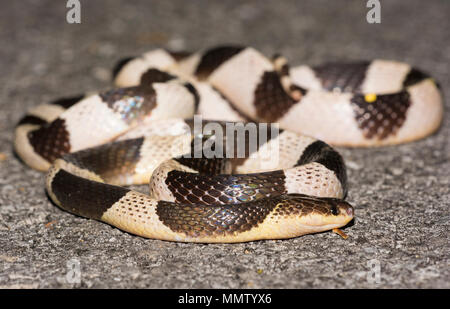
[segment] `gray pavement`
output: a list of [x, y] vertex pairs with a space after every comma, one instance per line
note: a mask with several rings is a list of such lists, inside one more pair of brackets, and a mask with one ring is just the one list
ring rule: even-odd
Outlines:
[[[25, 166], [12, 154], [13, 128], [27, 108], [62, 96], [109, 88], [109, 71], [120, 57], [138, 54], [159, 46], [194, 50], [222, 43], [236, 43], [254, 46], [267, 54], [281, 52], [294, 63], [318, 64], [325, 61], [382, 58], [405, 61], [432, 73], [447, 94], [450, 88], [449, 62], [450, 58], [450, 1], [382, 1], [382, 24], [368, 24], [365, 19], [366, 12], [365, 1], [198, 1], [119, 1], [82, 1], [81, 25], [66, 24], [65, 1], [4, 1], [0, 13], [0, 152], [0, 287], [35, 288], [63, 287], [244, 288], [450, 288], [449, 245], [450, 166], [449, 159], [449, 133], [450, 119], [448, 112], [439, 133], [421, 141], [399, 146], [374, 149], [339, 148], [347, 163], [350, 185], [348, 199], [356, 208], [355, 224], [345, 230], [350, 236], [346, 241], [332, 233], [324, 233], [287, 240], [222, 245], [186, 244], [150, 240], [131, 235], [102, 223], [74, 216], [53, 206], [44, 193], [44, 175]], [[73, 284], [71, 268], [79, 262], [82, 282]]]

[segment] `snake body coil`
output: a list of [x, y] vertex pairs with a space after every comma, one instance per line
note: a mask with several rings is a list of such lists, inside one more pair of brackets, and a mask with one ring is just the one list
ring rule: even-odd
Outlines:
[[[34, 169], [47, 171], [46, 188], [52, 200], [63, 209], [82, 216], [103, 221], [126, 231], [146, 237], [175, 241], [204, 242], [237, 242], [265, 239], [286, 238], [343, 227], [353, 218], [353, 207], [343, 200], [347, 192], [345, 165], [340, 155], [326, 143], [349, 146], [375, 146], [395, 144], [415, 140], [430, 134], [438, 128], [442, 118], [442, 102], [438, 87], [429, 76], [403, 63], [379, 60], [355, 63], [335, 63], [314, 67], [303, 66], [290, 68], [283, 57], [266, 58], [255, 49], [231, 46], [214, 48], [197, 54], [174, 53], [159, 49], [121, 62], [115, 71], [115, 89], [98, 94], [62, 100], [34, 108], [20, 122], [16, 129], [15, 149], [19, 156]], [[242, 150], [234, 139], [234, 132], [240, 130], [248, 138], [253, 127], [259, 142], [253, 147], [247, 139]], [[150, 196], [120, 186], [147, 183], [150, 178]], [[209, 120], [198, 125], [192, 118], [196, 113]], [[206, 148], [215, 152], [215, 157], [205, 157]], [[198, 150], [203, 155], [191, 157]], [[240, 149], [243, 155], [235, 158]]]

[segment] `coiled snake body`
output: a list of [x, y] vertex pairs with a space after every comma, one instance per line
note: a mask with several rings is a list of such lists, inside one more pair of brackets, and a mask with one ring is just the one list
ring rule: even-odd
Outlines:
[[[61, 100], [33, 108], [16, 127], [15, 151], [28, 165], [39, 170], [47, 171], [46, 188], [51, 199], [60, 207], [75, 214], [103, 221], [128, 232], [146, 237], [174, 241], [199, 242], [235, 242], [296, 237], [304, 234], [336, 229], [346, 225], [354, 216], [353, 207], [343, 200], [347, 192], [345, 165], [340, 155], [326, 143], [348, 146], [375, 146], [395, 144], [415, 140], [430, 134], [438, 128], [442, 117], [441, 95], [435, 82], [426, 74], [403, 63], [379, 60], [355, 63], [332, 63], [314, 67], [302, 66], [290, 68], [283, 57], [267, 58], [253, 48], [226, 46], [192, 54], [157, 50], [121, 62], [115, 71], [115, 89], [97, 94]], [[226, 131], [231, 127], [250, 136], [253, 123], [259, 143], [253, 148], [246, 139], [241, 157], [235, 155], [240, 151], [234, 140], [234, 131]], [[120, 186], [147, 183], [150, 178], [150, 196]], [[215, 152], [215, 157], [204, 156], [205, 144]], [[207, 119], [199, 124], [195, 114]], [[200, 156], [191, 155], [200, 149]]]

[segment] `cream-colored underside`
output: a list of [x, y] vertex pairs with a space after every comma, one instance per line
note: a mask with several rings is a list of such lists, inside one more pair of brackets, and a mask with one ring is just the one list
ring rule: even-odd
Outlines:
[[387, 144], [398, 144], [423, 138], [437, 130], [441, 123], [443, 115], [443, 106], [441, 93], [432, 79], [427, 79], [409, 88], [408, 91], [410, 95], [411, 105], [407, 111], [405, 122], [400, 128], [395, 136], [390, 137], [384, 142]]
[[35, 116], [45, 120], [45, 121], [50, 122], [54, 120], [61, 114], [66, 110], [62, 107], [57, 105], [51, 104], [41, 104], [31, 109], [26, 113], [29, 115]]
[[29, 166], [37, 170], [42, 171], [46, 171], [50, 168], [51, 164], [46, 160], [36, 153], [33, 148], [29, 141], [28, 133], [35, 130], [41, 127], [37, 125], [25, 124], [17, 127], [15, 131], [15, 135], [14, 146], [15, 150], [21, 159]]
[[248, 231], [239, 233], [207, 236], [188, 236], [183, 233], [174, 232], [159, 219], [156, 211], [157, 201], [144, 194], [133, 191], [130, 191], [103, 214], [101, 220], [121, 229], [134, 234], [149, 238], [173, 241], [187, 242], [222, 243], [228, 243], [243, 242], [261, 239], [279, 239], [296, 237], [306, 234], [324, 231], [343, 226], [349, 222], [352, 218], [339, 215], [335, 217], [329, 224], [323, 224], [323, 217], [317, 214], [313, 214], [301, 217], [280, 217], [269, 214], [264, 221]]

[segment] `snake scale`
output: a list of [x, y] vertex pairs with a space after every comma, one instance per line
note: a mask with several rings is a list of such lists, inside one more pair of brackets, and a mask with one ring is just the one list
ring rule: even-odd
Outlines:
[[[354, 208], [345, 201], [347, 186], [345, 165], [341, 156], [329, 145], [370, 147], [397, 144], [420, 139], [434, 132], [441, 123], [443, 108], [439, 86], [427, 74], [404, 63], [382, 60], [347, 63], [328, 63], [313, 67], [304, 65], [291, 68], [281, 55], [268, 58], [253, 48], [236, 46], [221, 46], [195, 53], [175, 52], [159, 49], [120, 62], [114, 70], [115, 88], [99, 93], [58, 100], [32, 108], [16, 127], [15, 151], [26, 164], [35, 169], [47, 172], [46, 189], [53, 202], [66, 211], [85, 217], [102, 221], [125, 231], [148, 238], [187, 242], [242, 242], [263, 239], [281, 239], [330, 230], [343, 234], [338, 228], [347, 225], [354, 217]], [[123, 186], [149, 183], [150, 195], [134, 191]], [[248, 138], [237, 143], [236, 132]], [[206, 156], [206, 150], [213, 151], [214, 156]], [[252, 139], [260, 142], [251, 145]]]

